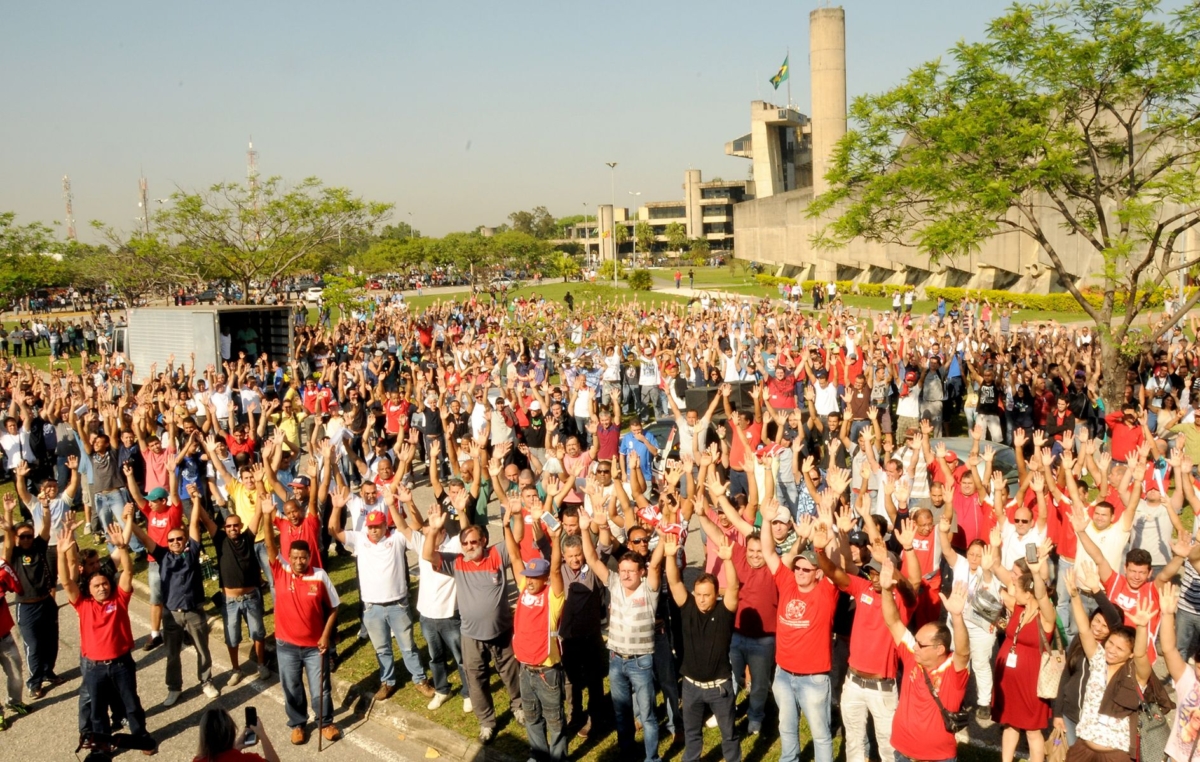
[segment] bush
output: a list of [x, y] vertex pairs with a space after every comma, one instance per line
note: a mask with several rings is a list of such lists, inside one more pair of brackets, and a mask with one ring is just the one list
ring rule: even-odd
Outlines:
[[[872, 297], [890, 297], [897, 293], [902, 294], [914, 290], [914, 286], [904, 284], [900, 285], [868, 283], [856, 283], [852, 281], [837, 281], [835, 284], [840, 295], [854, 295]], [[802, 285], [806, 293], [811, 293], [813, 288], [824, 289], [828, 283], [824, 281], [805, 281]]]
[[794, 286], [797, 282], [795, 278], [771, 275], [771, 274], [760, 273], [755, 276], [756, 282], [760, 285], [768, 287], [776, 287], [780, 285]]
[[653, 277], [649, 270], [645, 269], [635, 269], [628, 274], [625, 278], [630, 288], [636, 291], [650, 291], [653, 287]]
[[[614, 265], [612, 260], [605, 260], [600, 265], [597, 271], [597, 281], [613, 281], [613, 271]], [[618, 278], [624, 278], [627, 273], [626, 268], [622, 267], [618, 271]]]

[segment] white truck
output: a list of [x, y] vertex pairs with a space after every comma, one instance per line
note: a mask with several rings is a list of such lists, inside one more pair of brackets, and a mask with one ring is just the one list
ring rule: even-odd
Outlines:
[[159, 371], [165, 370], [169, 356], [174, 356], [176, 365], [187, 364], [194, 352], [196, 370], [201, 373], [210, 364], [220, 369], [223, 361], [221, 350], [223, 333], [227, 335], [230, 346], [230, 358], [236, 360], [241, 350], [256, 358], [266, 351], [268, 358], [286, 363], [295, 344], [291, 308], [283, 306], [198, 305], [135, 308], [130, 312], [128, 324], [114, 328], [113, 351], [124, 355], [133, 368], [133, 382], [139, 386], [149, 381], [151, 364], [156, 364]]

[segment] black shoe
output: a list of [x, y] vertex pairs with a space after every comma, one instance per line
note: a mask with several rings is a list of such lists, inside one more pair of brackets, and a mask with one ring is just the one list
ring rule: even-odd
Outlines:
[[146, 642], [144, 645], [142, 650], [148, 652], [163, 644], [163, 640], [160, 634], [148, 637]]

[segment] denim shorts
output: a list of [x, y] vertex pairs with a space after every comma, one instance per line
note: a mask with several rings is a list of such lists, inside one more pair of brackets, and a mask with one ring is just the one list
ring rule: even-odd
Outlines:
[[163, 605], [161, 580], [159, 566], [159, 564], [151, 559], [148, 564], [148, 581], [150, 593], [150, 605]]
[[251, 641], [260, 642], [266, 639], [262, 593], [258, 589], [237, 598], [225, 597], [223, 616], [226, 646], [233, 648], [241, 643], [241, 620], [246, 622]]

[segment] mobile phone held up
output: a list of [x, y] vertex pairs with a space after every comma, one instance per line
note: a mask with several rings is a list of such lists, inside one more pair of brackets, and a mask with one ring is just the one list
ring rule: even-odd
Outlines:
[[258, 725], [258, 720], [256, 708], [248, 705], [245, 709], [245, 724], [246, 732], [244, 736], [244, 742], [245, 746], [254, 746], [259, 742], [256, 733], [251, 728]]
[[1035, 564], [1039, 561], [1038, 554], [1038, 546], [1033, 543], [1027, 543], [1025, 547], [1025, 559], [1028, 564]]
[[557, 531], [561, 525], [558, 519], [550, 513], [543, 513], [541, 519], [543, 523], [549, 531]]

